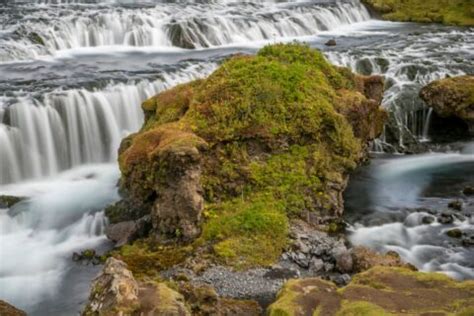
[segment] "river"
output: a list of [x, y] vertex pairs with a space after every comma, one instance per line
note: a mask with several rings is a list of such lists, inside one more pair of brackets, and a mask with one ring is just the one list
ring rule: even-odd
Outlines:
[[[416, 94], [423, 85], [436, 79], [474, 72], [474, 34], [473, 29], [376, 21], [358, 0], [274, 1], [245, 1], [71, 0], [15, 0], [0, 3], [0, 193], [27, 198], [12, 208], [0, 210], [0, 297], [34, 315], [73, 315], [80, 311], [87, 297], [89, 284], [99, 267], [72, 263], [72, 252], [88, 248], [106, 249], [111, 246], [103, 235], [107, 221], [102, 211], [104, 207], [118, 199], [116, 184], [120, 175], [116, 164], [117, 150], [121, 139], [140, 128], [143, 118], [140, 103], [147, 98], [176, 84], [207, 76], [216, 68], [221, 60], [237, 53], [252, 54], [264, 45], [277, 42], [302, 41], [322, 50], [332, 63], [350, 67], [361, 74], [383, 74], [387, 81], [383, 105], [390, 112], [391, 128], [374, 146], [374, 152], [402, 146], [410, 141], [430, 142], [430, 114]], [[456, 278], [474, 278], [473, 252], [460, 244], [450, 242], [442, 233], [446, 227], [436, 224], [420, 225], [417, 208], [434, 208], [459, 195], [460, 184], [473, 182], [474, 158], [471, 144], [467, 143], [442, 152], [411, 156], [378, 154], [369, 167], [361, 168], [353, 178], [347, 194], [348, 221], [352, 224], [349, 237], [353, 243], [366, 245], [382, 251], [394, 250], [423, 270], [444, 271]], [[465, 230], [473, 229], [469, 218], [451, 223]], [[323, 44], [334, 38], [338, 44], [332, 48]], [[456, 190], [439, 189], [456, 183]]]

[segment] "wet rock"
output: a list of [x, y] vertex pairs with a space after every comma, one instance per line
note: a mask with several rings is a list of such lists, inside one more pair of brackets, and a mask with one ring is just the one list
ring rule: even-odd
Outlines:
[[446, 231], [446, 235], [452, 238], [460, 239], [463, 235], [463, 233], [460, 229], [456, 228], [454, 229], [453, 229]]
[[432, 224], [435, 220], [436, 219], [432, 216], [424, 216], [421, 221], [423, 225], [424, 224], [427, 225]]
[[461, 211], [463, 207], [463, 202], [460, 200], [455, 200], [450, 202], [449, 201], [448, 206], [449, 208], [459, 211]]
[[331, 39], [329, 40], [324, 44], [327, 46], [336, 46], [337, 44], [336, 40], [335, 39]]
[[468, 236], [462, 239], [462, 244], [467, 247], [473, 247], [474, 245], [474, 235], [470, 235], [472, 236]]
[[1, 195], [0, 198], [0, 209], [5, 208], [10, 208], [12, 207], [16, 204], [20, 202], [26, 198], [22, 197], [13, 196], [5, 195]]
[[452, 214], [444, 212], [445, 213], [440, 214], [437, 218], [438, 222], [442, 224], [449, 224], [453, 223], [454, 219], [454, 216]]
[[434, 109], [438, 116], [445, 118], [455, 117], [464, 121], [468, 125], [469, 133], [474, 136], [474, 76], [470, 75], [464, 75], [466, 76], [461, 76], [434, 81], [423, 88], [420, 92], [420, 96], [428, 105]]
[[474, 195], [474, 187], [472, 186], [468, 186], [463, 189], [463, 194], [467, 196], [469, 196]]
[[79, 262], [83, 263], [96, 265], [104, 263], [105, 257], [106, 256], [102, 256], [98, 255], [94, 249], [87, 249], [80, 252], [81, 253], [74, 252], [72, 256], [72, 260], [75, 262]]
[[0, 300], [0, 315], [5, 316], [26, 316], [27, 314], [23, 311], [15, 307], [4, 301]]

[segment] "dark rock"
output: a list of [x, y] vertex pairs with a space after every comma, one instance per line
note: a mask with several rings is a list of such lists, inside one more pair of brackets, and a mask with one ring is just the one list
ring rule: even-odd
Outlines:
[[463, 233], [460, 229], [456, 228], [449, 230], [446, 232], [446, 236], [447, 235], [452, 238], [457, 238], [457, 239], [462, 237]]
[[119, 247], [131, 242], [138, 238], [146, 236], [151, 228], [151, 221], [150, 216], [145, 216], [140, 219], [136, 221], [130, 221], [122, 222], [114, 224], [110, 224], [106, 229], [106, 236], [112, 241], [116, 242], [116, 247]]
[[437, 219], [439, 223], [444, 224], [449, 224], [453, 223], [454, 219], [453, 215], [449, 213], [443, 213], [439, 215]]
[[421, 224], [425, 224], [427, 225], [432, 224], [435, 220], [435, 218], [431, 216], [426, 216], [424, 217], [423, 217], [421, 221], [423, 223]]
[[272, 279], [285, 279], [298, 278], [300, 274], [298, 270], [291, 268], [287, 268], [277, 265], [272, 267], [270, 271], [267, 272], [264, 276], [264, 277]]
[[449, 208], [459, 211], [461, 211], [463, 206], [463, 202], [459, 200], [455, 200], [450, 202], [449, 201], [448, 206]]
[[469, 196], [474, 195], [474, 187], [472, 186], [468, 186], [463, 189], [463, 194], [467, 196]]
[[96, 265], [104, 263], [105, 259], [105, 256], [103, 256], [97, 255], [96, 251], [93, 249], [87, 249], [80, 252], [81, 253], [74, 252], [72, 256], [72, 260], [75, 262], [83, 262], [87, 264], [92, 263], [90, 264]]
[[334, 275], [330, 276], [330, 280], [339, 286], [344, 286], [350, 283], [351, 279], [351, 276], [348, 274], [336, 274], [338, 275]]
[[329, 40], [324, 44], [327, 46], [336, 46], [337, 44], [336, 40], [335, 39], [331, 39]]
[[23, 311], [11, 305], [4, 301], [0, 300], [0, 315], [3, 316], [26, 316], [27, 314]]
[[1, 197], [0, 195], [0, 208], [10, 208], [14, 206], [16, 204], [20, 202], [25, 199], [24, 197], [10, 196], [6, 195], [2, 195]]
[[472, 236], [468, 236], [462, 239], [462, 241], [463, 245], [467, 247], [471, 247], [474, 246], [474, 235], [470, 235]]

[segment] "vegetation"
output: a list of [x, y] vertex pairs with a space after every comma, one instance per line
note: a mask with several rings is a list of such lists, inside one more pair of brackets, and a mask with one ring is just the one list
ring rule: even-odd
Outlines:
[[359, 315], [398, 315], [402, 314], [413, 315], [429, 314], [444, 315], [468, 315], [474, 309], [474, 282], [470, 281], [460, 282], [454, 280], [443, 274], [418, 272], [403, 268], [383, 267], [378, 266], [356, 275], [350, 284], [343, 288], [338, 289], [334, 284], [320, 279], [309, 279], [291, 280], [286, 283], [279, 294], [276, 301], [268, 308], [268, 315], [273, 316], [334, 315], [338, 316]]
[[193, 174], [199, 174], [205, 200], [203, 233], [195, 244], [210, 244], [216, 260], [239, 268], [270, 264], [275, 261], [286, 246], [289, 222], [292, 217], [336, 218], [342, 206], [337, 196], [345, 185], [346, 175], [363, 159], [366, 141], [381, 132], [385, 115], [376, 102], [365, 96], [364, 78], [355, 76], [348, 69], [331, 66], [320, 52], [298, 43], [267, 46], [255, 56], [237, 56], [225, 62], [209, 78], [178, 86], [144, 102], [142, 106], [146, 114], [146, 121], [141, 131], [123, 141], [119, 158], [122, 175], [122, 187], [131, 199], [141, 203], [155, 199], [169, 181], [190, 173], [192, 165]]
[[390, 20], [408, 22], [440, 23], [452, 25], [469, 26], [474, 26], [474, 7], [471, 0], [364, 0], [362, 1], [381, 14], [385, 19]]

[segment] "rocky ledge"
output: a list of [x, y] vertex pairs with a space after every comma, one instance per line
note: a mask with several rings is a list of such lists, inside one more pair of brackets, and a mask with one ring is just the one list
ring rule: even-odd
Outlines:
[[[453, 125], [453, 129], [462, 129], [464, 125], [464, 131], [474, 137], [474, 76], [470, 75], [456, 77], [443, 79], [431, 82], [420, 91], [420, 96], [429, 106], [433, 108], [437, 115], [442, 118], [451, 120], [444, 120], [445, 124], [444, 132]], [[447, 124], [451, 121], [453, 124]]]
[[474, 14], [471, 0], [451, 0], [447, 1], [433, 0], [362, 0], [363, 3], [376, 14], [387, 20], [409, 22], [432, 23], [441, 23], [451, 25], [470, 26], [474, 26]]

